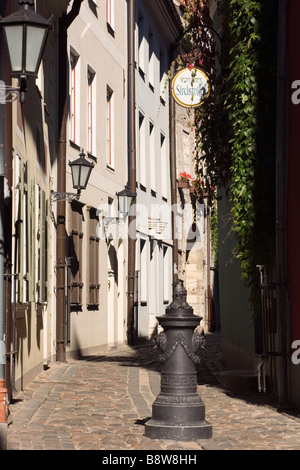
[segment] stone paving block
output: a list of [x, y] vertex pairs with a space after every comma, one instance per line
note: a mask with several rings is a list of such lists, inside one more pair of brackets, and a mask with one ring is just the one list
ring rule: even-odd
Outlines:
[[8, 427], [8, 449], [13, 450], [31, 449], [36, 450], [137, 450], [158, 452], [167, 450], [171, 452], [183, 450], [194, 452], [205, 450], [238, 450], [257, 449], [277, 450], [281, 448], [288, 450], [300, 450], [300, 422], [299, 418], [278, 412], [273, 406], [266, 406], [262, 396], [259, 403], [256, 394], [229, 394], [223, 389], [219, 379], [219, 373], [222, 367], [222, 360], [218, 346], [218, 335], [207, 335], [207, 348], [203, 351], [198, 372], [199, 393], [205, 405], [207, 420], [213, 425], [213, 439], [190, 442], [182, 442], [171, 440], [152, 440], [145, 436], [145, 423], [151, 416], [153, 403], [160, 390], [160, 374], [157, 359], [159, 352], [153, 350], [148, 344], [134, 348], [126, 347], [96, 356], [90, 361], [70, 360], [67, 364], [54, 363], [23, 391], [9, 407], [10, 415], [10, 423]]

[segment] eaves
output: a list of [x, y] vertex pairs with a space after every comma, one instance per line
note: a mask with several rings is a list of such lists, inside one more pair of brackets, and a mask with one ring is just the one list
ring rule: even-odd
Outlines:
[[53, 15], [57, 18], [61, 17], [67, 10], [69, 5], [71, 2], [71, 0], [43, 0], [43, 14], [45, 15], [49, 15], [49, 16]]
[[169, 47], [175, 43], [180, 35], [183, 29], [182, 23], [180, 18], [174, 5], [173, 0], [145, 0], [145, 5], [146, 3], [148, 9], [156, 23], [160, 32], [166, 43]]

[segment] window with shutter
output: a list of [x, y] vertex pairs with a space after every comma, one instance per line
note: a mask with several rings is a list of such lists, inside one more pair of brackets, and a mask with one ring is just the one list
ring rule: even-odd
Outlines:
[[47, 218], [46, 203], [45, 192], [41, 189], [39, 195], [40, 200], [39, 205], [39, 230], [38, 228], [39, 238], [38, 242], [39, 246], [38, 251], [39, 255], [38, 264], [39, 264], [38, 269], [39, 276], [38, 277], [38, 299], [41, 304], [47, 301]]
[[88, 243], [88, 269], [87, 271], [88, 279], [87, 283], [89, 288], [87, 300], [88, 306], [96, 307], [100, 304], [99, 294], [100, 290], [99, 275], [99, 240], [97, 236], [97, 229], [98, 219], [95, 208], [88, 208], [89, 216], [89, 226]]
[[70, 205], [70, 220], [69, 251], [69, 258], [71, 258], [70, 287], [70, 305], [74, 307], [78, 307], [82, 305], [82, 290], [83, 286], [82, 277], [82, 249], [83, 239], [82, 224], [83, 220], [82, 205], [77, 202], [72, 202]]

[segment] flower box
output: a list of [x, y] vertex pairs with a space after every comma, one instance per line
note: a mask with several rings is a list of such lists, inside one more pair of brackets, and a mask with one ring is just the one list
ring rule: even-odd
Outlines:
[[189, 187], [189, 182], [187, 181], [178, 181], [178, 188], [189, 188], [190, 186]]

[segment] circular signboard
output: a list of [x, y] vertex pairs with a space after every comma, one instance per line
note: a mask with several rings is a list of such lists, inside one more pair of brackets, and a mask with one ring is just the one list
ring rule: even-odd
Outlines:
[[207, 76], [201, 69], [197, 68], [187, 68], [179, 71], [174, 78], [172, 82], [172, 93], [175, 100], [181, 105], [185, 107], [196, 107], [201, 105], [210, 94], [210, 85], [209, 80]]

